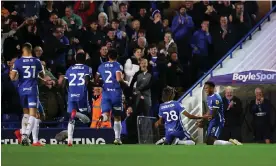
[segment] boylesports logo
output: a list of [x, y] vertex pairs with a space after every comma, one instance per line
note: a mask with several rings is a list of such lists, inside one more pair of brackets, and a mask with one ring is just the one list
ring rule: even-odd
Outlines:
[[235, 81], [240, 81], [244, 82], [249, 81], [260, 81], [260, 82], [268, 80], [272, 80], [276, 78], [276, 74], [264, 74], [260, 72], [255, 74], [252, 74], [250, 71], [248, 74], [244, 74], [234, 73], [233, 76], [232, 80]]

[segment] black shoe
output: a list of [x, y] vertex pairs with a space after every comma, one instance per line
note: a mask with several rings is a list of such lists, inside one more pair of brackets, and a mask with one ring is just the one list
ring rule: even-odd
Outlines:
[[21, 141], [22, 146], [29, 146], [30, 144], [29, 140], [26, 134], [25, 134], [23, 135], [22, 136], [22, 143]]

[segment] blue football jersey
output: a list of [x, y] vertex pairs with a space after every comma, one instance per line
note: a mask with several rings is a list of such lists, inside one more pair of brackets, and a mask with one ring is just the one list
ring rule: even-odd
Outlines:
[[69, 83], [68, 96], [68, 101], [79, 101], [86, 97], [88, 92], [86, 83], [85, 78], [86, 76], [90, 76], [91, 79], [92, 75], [92, 69], [89, 67], [83, 64], [76, 64], [72, 66], [66, 71], [65, 79], [67, 79]]
[[116, 78], [116, 73], [118, 72], [122, 72], [122, 66], [117, 62], [104, 62], [99, 66], [97, 74], [99, 74], [101, 77], [103, 81], [103, 90], [106, 91], [110, 91], [121, 90], [120, 84], [119, 83]]
[[43, 71], [42, 65], [39, 59], [34, 57], [22, 57], [18, 59], [17, 59], [14, 64], [12, 70], [17, 72], [18, 74], [18, 91], [20, 95], [38, 95], [38, 74]]
[[185, 110], [185, 109], [179, 102], [175, 101], [168, 101], [170, 102], [166, 102], [160, 105], [159, 110], [159, 116], [160, 118], [161, 116], [165, 123], [165, 126], [166, 132], [185, 131], [184, 130], [182, 122], [181, 115]]
[[224, 119], [223, 104], [221, 96], [218, 94], [214, 94], [210, 96], [207, 96], [207, 104], [209, 108], [211, 115], [214, 108], [217, 109], [218, 109], [217, 115], [211, 120], [211, 122], [218, 123], [224, 123]]

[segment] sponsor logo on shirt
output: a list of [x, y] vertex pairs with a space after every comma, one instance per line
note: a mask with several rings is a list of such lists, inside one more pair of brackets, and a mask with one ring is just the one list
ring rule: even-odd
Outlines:
[[233, 76], [232, 80], [235, 81], [240, 81], [244, 82], [252, 80], [253, 81], [259, 81], [261, 82], [267, 80], [271, 80], [275, 79], [276, 75], [276, 74], [264, 74], [260, 72], [255, 74], [252, 74], [250, 71], [248, 74], [244, 74], [234, 73]]
[[69, 96], [74, 97], [80, 97], [80, 94], [72, 94]]
[[28, 87], [30, 88], [23, 88], [23, 91], [31, 91], [32, 89], [32, 87]]

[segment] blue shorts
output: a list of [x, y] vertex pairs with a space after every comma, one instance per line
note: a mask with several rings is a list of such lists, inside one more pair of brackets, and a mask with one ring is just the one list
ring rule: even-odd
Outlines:
[[171, 144], [174, 139], [177, 138], [181, 140], [189, 140], [191, 139], [191, 135], [186, 131], [178, 131], [170, 132], [166, 131], [165, 139], [166, 143]]
[[38, 95], [23, 95], [21, 96], [20, 97], [20, 103], [23, 109], [24, 108], [38, 108], [39, 104], [39, 102]]
[[222, 125], [224, 124], [218, 124], [210, 122], [208, 126], [207, 133], [207, 137], [214, 137], [218, 139], [220, 135], [220, 133], [221, 133], [224, 126]]
[[104, 113], [112, 111], [112, 114], [115, 116], [121, 116], [123, 110], [122, 103], [122, 91], [120, 90], [116, 91], [103, 91], [102, 95], [102, 99], [101, 103], [102, 113]]
[[71, 113], [73, 109], [74, 109], [80, 112], [90, 112], [90, 107], [87, 99], [82, 99], [84, 100], [76, 101], [68, 101], [68, 105], [67, 110], [68, 113]]

